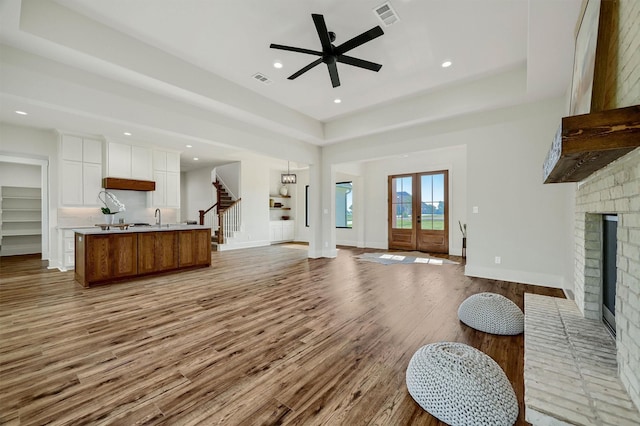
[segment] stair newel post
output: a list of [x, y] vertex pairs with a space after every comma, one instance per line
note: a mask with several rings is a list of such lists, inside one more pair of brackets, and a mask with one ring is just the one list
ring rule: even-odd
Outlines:
[[224, 236], [224, 226], [223, 213], [218, 213], [218, 244], [223, 244]]
[[204, 221], [205, 211], [203, 210], [199, 210], [199, 223], [200, 225], [204, 225]]

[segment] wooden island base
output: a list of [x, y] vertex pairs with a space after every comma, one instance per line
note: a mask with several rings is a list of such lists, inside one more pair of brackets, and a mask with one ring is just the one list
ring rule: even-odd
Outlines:
[[75, 280], [85, 287], [119, 281], [136, 277], [202, 267], [211, 266], [211, 228], [173, 230], [169, 228], [155, 231], [147, 230], [143, 232], [128, 231], [105, 231], [97, 233], [75, 232]]

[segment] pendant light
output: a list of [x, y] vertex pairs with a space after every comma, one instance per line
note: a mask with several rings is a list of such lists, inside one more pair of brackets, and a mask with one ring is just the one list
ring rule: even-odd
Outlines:
[[287, 173], [285, 174], [281, 174], [281, 183], [284, 184], [296, 184], [297, 182], [297, 178], [296, 174], [294, 174], [290, 173], [289, 165], [289, 161], [287, 161]]

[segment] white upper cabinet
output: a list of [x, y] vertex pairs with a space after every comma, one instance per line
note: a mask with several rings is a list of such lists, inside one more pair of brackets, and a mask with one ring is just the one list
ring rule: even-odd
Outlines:
[[136, 146], [131, 146], [131, 179], [149, 180], [153, 180], [152, 155], [152, 150], [148, 148]]
[[151, 148], [125, 144], [116, 142], [109, 142], [107, 150], [107, 171], [106, 176], [128, 179], [153, 180], [152, 156], [152, 152]]
[[131, 145], [113, 142], [108, 142], [107, 159], [107, 170], [106, 177], [112, 177], [124, 178], [131, 179]]
[[166, 171], [167, 169], [167, 154], [165, 151], [155, 150], [153, 152], [153, 169], [155, 170]]
[[166, 171], [171, 172], [180, 172], [180, 158], [179, 153], [173, 152], [167, 152], [166, 155]]
[[71, 135], [61, 135], [60, 146], [61, 192], [60, 204], [64, 206], [94, 206], [98, 205], [97, 197], [102, 188], [102, 141]]
[[166, 203], [167, 207], [173, 207], [175, 208], [180, 207], [180, 174], [175, 172], [166, 172]]
[[82, 144], [82, 161], [87, 163], [102, 164], [102, 142], [98, 140], [88, 139], [83, 139]]
[[83, 163], [79, 161], [62, 160], [61, 165], [61, 204], [67, 206], [84, 206], [83, 197], [84, 192], [82, 175], [83, 169]]
[[68, 135], [63, 135], [62, 138], [62, 148], [61, 146], [62, 158], [64, 160], [79, 161], [83, 161], [83, 139], [80, 137]]
[[154, 180], [156, 184], [156, 189], [152, 193], [152, 201], [153, 207], [166, 207], [166, 172], [154, 171]]
[[180, 161], [179, 153], [175, 152], [168, 152], [154, 149], [153, 154], [154, 179], [156, 182], [156, 189], [152, 194], [152, 199], [153, 207], [163, 207], [180, 208]]

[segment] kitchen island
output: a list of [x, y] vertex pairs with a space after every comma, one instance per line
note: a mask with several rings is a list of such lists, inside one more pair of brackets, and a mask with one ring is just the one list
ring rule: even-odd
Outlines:
[[75, 229], [75, 279], [85, 287], [149, 275], [200, 267], [209, 267], [211, 263], [211, 228], [198, 225], [157, 225], [155, 226], [102, 230], [98, 228], [88, 229]]

